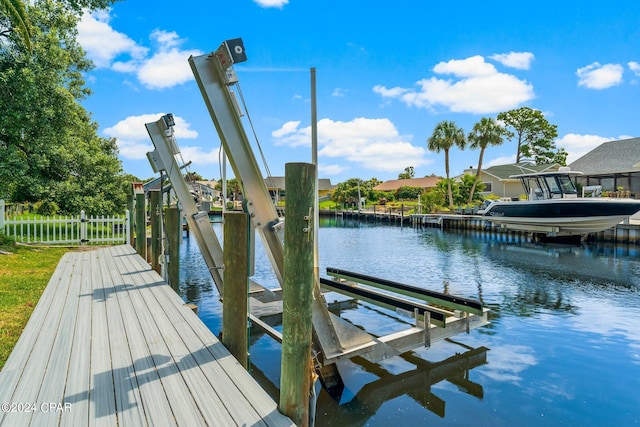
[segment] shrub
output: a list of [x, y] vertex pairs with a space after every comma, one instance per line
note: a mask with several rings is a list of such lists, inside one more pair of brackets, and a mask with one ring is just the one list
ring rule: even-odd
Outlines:
[[44, 201], [38, 202], [34, 204], [35, 211], [38, 215], [49, 216], [56, 215], [59, 211], [59, 207], [54, 201], [48, 201]]

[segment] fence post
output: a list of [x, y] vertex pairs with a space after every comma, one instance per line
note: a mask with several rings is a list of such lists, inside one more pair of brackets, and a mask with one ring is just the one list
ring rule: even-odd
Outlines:
[[124, 244], [130, 244], [131, 240], [131, 212], [128, 208], [125, 212], [125, 240]]
[[309, 398], [311, 386], [312, 365], [311, 358], [312, 324], [312, 306], [314, 279], [314, 246], [313, 237], [315, 189], [315, 165], [307, 163], [286, 163], [285, 168], [285, 187], [287, 191], [287, 214], [285, 225], [283, 304], [283, 332], [279, 410], [293, 420], [297, 426], [309, 426]]
[[0, 200], [0, 232], [4, 233], [5, 221], [5, 202], [4, 200]]
[[87, 225], [85, 211], [81, 209], [80, 218], [80, 243], [81, 245], [85, 245], [87, 240]]

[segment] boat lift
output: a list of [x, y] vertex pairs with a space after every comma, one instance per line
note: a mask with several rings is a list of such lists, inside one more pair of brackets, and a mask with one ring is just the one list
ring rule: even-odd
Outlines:
[[[314, 351], [320, 376], [325, 386], [341, 383], [335, 361], [360, 355], [374, 361], [390, 357], [460, 332], [487, 324], [487, 309], [467, 309], [449, 311], [435, 308], [425, 303], [419, 303], [377, 292], [369, 287], [374, 280], [365, 280], [366, 287], [357, 286], [353, 282], [364, 279], [353, 273], [347, 277], [343, 274], [334, 281], [319, 278], [314, 287], [313, 317]], [[241, 38], [223, 42], [216, 51], [210, 54], [192, 57], [188, 60], [223, 147], [236, 176], [242, 183], [253, 230], [258, 232], [279, 283], [283, 284], [284, 246], [283, 239], [284, 221], [279, 216], [265, 184], [242, 123], [242, 112], [233, 89], [238, 80], [232, 64], [247, 60]], [[173, 116], [169, 114], [145, 126], [156, 149], [147, 155], [155, 171], [165, 171], [180, 202], [190, 228], [193, 232], [219, 293], [223, 298], [223, 249], [212, 228], [206, 212], [199, 212], [191, 196], [175, 156], [179, 152], [173, 131]], [[399, 307], [403, 314], [416, 318], [416, 327], [388, 337], [375, 337], [328, 311], [321, 287], [339, 292], [386, 307]], [[267, 334], [278, 339], [279, 332], [260, 320], [253, 307], [269, 305], [271, 312], [282, 311], [280, 293], [276, 290], [257, 290], [252, 286], [251, 297], [260, 304], [251, 303], [250, 317], [254, 325], [263, 328]], [[430, 331], [435, 328], [447, 331], [443, 334], [435, 334]], [[350, 280], [352, 284], [345, 284], [344, 279]]]

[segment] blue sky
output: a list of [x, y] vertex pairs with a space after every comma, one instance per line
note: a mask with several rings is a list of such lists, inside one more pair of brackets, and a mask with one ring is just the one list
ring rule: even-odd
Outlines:
[[[310, 67], [316, 67], [319, 132], [319, 176], [331, 179], [334, 184], [351, 177], [394, 179], [408, 166], [413, 166], [417, 177], [435, 174], [444, 175], [444, 155], [426, 150], [426, 141], [439, 121], [453, 120], [468, 133], [481, 117], [495, 117], [499, 112], [525, 106], [541, 110], [550, 123], [558, 125], [557, 145], [569, 151], [569, 163], [605, 141], [639, 136], [640, 66], [640, 1], [615, 2], [612, 7], [596, 1], [541, 1], [534, 3], [505, 1], [479, 2], [383, 1], [238, 0], [231, 2], [122, 1], [109, 10], [85, 15], [79, 25], [79, 40], [96, 66], [86, 77], [93, 94], [84, 103], [104, 136], [117, 138], [124, 170], [143, 179], [154, 175], [144, 154], [153, 148], [143, 125], [171, 112], [176, 118], [176, 136], [185, 161], [193, 161], [190, 169], [208, 178], [220, 178], [218, 138], [186, 59], [214, 51], [224, 40], [242, 37], [249, 61], [235, 66], [247, 107], [272, 175], [283, 175], [285, 162], [310, 162]], [[484, 166], [514, 162], [516, 150], [515, 140], [486, 150]], [[451, 172], [456, 175], [477, 162], [478, 150], [451, 151]]]

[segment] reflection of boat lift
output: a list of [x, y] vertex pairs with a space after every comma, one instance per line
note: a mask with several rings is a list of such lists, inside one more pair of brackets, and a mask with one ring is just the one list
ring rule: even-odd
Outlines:
[[[189, 62], [236, 178], [242, 182], [246, 198], [246, 207], [251, 219], [252, 227], [260, 236], [277, 278], [281, 285], [284, 258], [283, 237], [283, 221], [279, 216], [269, 194], [241, 121], [242, 113], [231, 88], [239, 81], [231, 65], [246, 60], [241, 39], [225, 41], [213, 54], [189, 58]], [[416, 317], [416, 326], [393, 336], [375, 338], [328, 311], [319, 282], [314, 285], [313, 315], [314, 337], [314, 352], [318, 358], [318, 366], [324, 385], [330, 387], [341, 383], [335, 363], [339, 359], [361, 355], [377, 360], [427, 345], [437, 337], [441, 338], [487, 324], [487, 311], [481, 308], [479, 313], [464, 307], [461, 316], [398, 297], [384, 296], [370, 289], [354, 286], [339, 292], [357, 293], [359, 298], [384, 306], [401, 307]], [[221, 295], [223, 287], [223, 251], [205, 212], [199, 212], [174, 156], [179, 152], [173, 133], [173, 117], [169, 114], [155, 122], [145, 124], [156, 150], [147, 155], [155, 171], [165, 171], [180, 202], [190, 228], [193, 232], [217, 288]], [[280, 293], [252, 283], [251, 290], [250, 315], [253, 325], [264, 329], [270, 336], [281, 339], [280, 333], [259, 319], [263, 316], [283, 310]], [[322, 287], [338, 287], [339, 283], [322, 279]], [[437, 335], [434, 328], [444, 330], [443, 334]]]
[[[365, 425], [384, 403], [401, 396], [406, 395], [410, 397], [417, 403], [440, 417], [445, 417], [445, 400], [433, 393], [431, 387], [443, 381], [453, 384], [461, 391], [480, 400], [484, 398], [484, 390], [482, 385], [470, 380], [470, 371], [487, 363], [487, 347], [472, 348], [448, 339], [452, 343], [461, 345], [467, 349], [438, 362], [430, 362], [411, 352], [399, 356], [416, 368], [397, 374], [391, 373], [381, 365], [359, 357], [351, 358], [352, 363], [359, 365], [367, 372], [375, 375], [379, 378], [364, 385], [349, 401], [341, 403], [341, 395], [319, 394], [317, 406], [321, 407], [335, 419], [340, 419], [341, 424], [352, 426]], [[277, 396], [278, 388], [258, 367], [253, 366], [252, 375], [270, 393]]]

